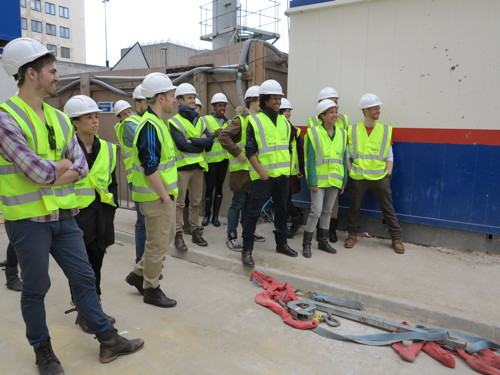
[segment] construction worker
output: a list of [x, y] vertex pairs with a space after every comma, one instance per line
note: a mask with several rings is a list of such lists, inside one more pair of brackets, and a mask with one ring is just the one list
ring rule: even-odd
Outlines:
[[243, 237], [242, 260], [243, 265], [253, 267], [254, 263], [252, 256], [254, 241], [254, 234], [257, 222], [263, 205], [271, 194], [275, 207], [275, 215], [274, 219], [275, 227], [276, 252], [295, 257], [299, 254], [287, 244], [287, 200], [289, 188], [288, 178], [291, 170], [292, 138], [291, 126], [284, 116], [279, 114], [281, 99], [284, 95], [280, 84], [274, 80], [268, 80], [263, 82], [259, 89], [259, 104], [262, 112], [249, 117], [249, 125], [247, 129], [245, 153], [250, 163], [250, 177], [252, 181], [251, 192], [243, 224]]
[[319, 221], [318, 248], [334, 255], [336, 251], [328, 242], [329, 225], [332, 207], [338, 195], [339, 189], [342, 194], [347, 181], [346, 175], [346, 158], [345, 154], [347, 137], [345, 130], [335, 125], [338, 116], [336, 103], [328, 98], [317, 103], [316, 111], [319, 121], [319, 125], [308, 128], [305, 140], [306, 176], [311, 195], [312, 204], [303, 237], [303, 246], [302, 253], [304, 257], [308, 258], [312, 256], [311, 245], [314, 229]]
[[195, 103], [195, 109], [198, 115], [198, 116], [202, 116], [202, 113], [203, 105], [200, 99], [198, 98], [196, 98]]
[[[332, 209], [330, 224], [329, 229], [329, 241], [333, 243], [337, 242], [338, 238], [336, 232], [337, 227], [338, 223], [338, 219], [339, 199], [337, 194], [337, 198]], [[337, 105], [337, 110], [339, 105], [339, 95], [335, 89], [331, 87], [325, 87], [318, 92], [317, 103], [325, 99], [333, 100]], [[348, 115], [344, 114], [338, 113], [338, 117], [335, 126], [342, 128], [346, 131], [349, 124], [348, 119]], [[308, 125], [309, 127], [318, 125], [319, 121], [318, 117], [315, 116], [308, 119]], [[318, 230], [317, 234], [320, 232]]]
[[293, 137], [292, 144], [292, 169], [289, 181], [289, 187], [290, 185], [288, 200], [288, 213], [293, 223], [287, 231], [287, 238], [293, 238], [302, 223], [302, 215], [300, 209], [295, 206], [292, 201], [292, 196], [300, 192], [301, 188], [301, 184], [300, 180], [304, 175], [304, 156], [303, 141], [300, 137], [301, 130], [293, 125], [291, 122], [291, 113], [293, 109], [290, 101], [286, 98], [282, 98], [280, 109], [280, 114], [284, 115], [292, 127], [292, 133]]
[[51, 346], [51, 339], [46, 322], [44, 299], [50, 287], [49, 269], [49, 253], [53, 256], [66, 275], [72, 288], [75, 304], [90, 329], [95, 333], [100, 344], [99, 360], [103, 363], [110, 362], [119, 356], [136, 352], [143, 347], [144, 341], [140, 339], [129, 340], [119, 335], [103, 313], [95, 287], [95, 276], [88, 259], [82, 234], [74, 218], [78, 212], [76, 196], [74, 192], [74, 182], [84, 178], [88, 172], [86, 160], [74, 134], [69, 117], [45, 103], [43, 98], [56, 95], [56, 85], [59, 80], [55, 64], [56, 58], [46, 47], [36, 40], [28, 38], [17, 38], [6, 45], [3, 50], [3, 66], [8, 76], [12, 76], [18, 81], [19, 93], [0, 105], [0, 169], [0, 193], [6, 233], [16, 252], [23, 275], [23, 289], [21, 293], [21, 309], [26, 328], [26, 336], [35, 353], [37, 366], [40, 374], [64, 374], [62, 367]]
[[135, 202], [139, 202], [139, 208], [145, 219], [147, 239], [144, 253], [140, 261], [135, 265], [134, 269], [126, 278], [126, 282], [135, 287], [143, 297], [144, 303], [164, 308], [170, 308], [176, 306], [176, 301], [166, 296], [161, 289], [159, 280], [165, 254], [173, 237], [175, 228], [175, 198], [178, 194], [177, 179], [177, 168], [175, 162], [175, 148], [167, 126], [161, 119], [172, 111], [175, 100], [174, 93], [175, 87], [167, 75], [158, 72], [147, 74], [142, 83], [142, 93], [147, 98], [149, 104], [147, 110], [143, 115], [136, 131], [133, 143], [132, 170], [132, 198]]
[[179, 178], [179, 194], [176, 206], [176, 231], [174, 244], [177, 250], [185, 251], [188, 249], [182, 237], [183, 221], [183, 212], [186, 194], [189, 189], [189, 219], [192, 235], [192, 242], [200, 246], [207, 246], [208, 244], [202, 236], [202, 229], [199, 218], [199, 213], [203, 191], [203, 172], [209, 169], [204, 152], [211, 149], [213, 142], [212, 136], [209, 130], [203, 128], [203, 124], [198, 121], [199, 117], [195, 109], [195, 102], [197, 94], [196, 90], [190, 83], [181, 83], [174, 94], [179, 103], [178, 114], [169, 119], [170, 130], [176, 147], [176, 161]]
[[[236, 107], [236, 115], [229, 125], [223, 129], [219, 136], [220, 143], [224, 149], [228, 151], [229, 157], [229, 168], [230, 172], [229, 183], [229, 187], [233, 193], [232, 203], [229, 208], [227, 216], [228, 223], [227, 230], [227, 239], [226, 243], [229, 249], [240, 252], [242, 247], [237, 238], [237, 229], [239, 221], [243, 222], [245, 207], [248, 200], [251, 186], [251, 182], [249, 172], [249, 164], [244, 151], [246, 140], [246, 130], [248, 123], [248, 116], [253, 115], [258, 113], [260, 109], [259, 104], [259, 86], [252, 86], [245, 91], [245, 107]], [[265, 237], [254, 232], [254, 241], [261, 242], [265, 241]]]
[[218, 138], [223, 129], [228, 125], [228, 119], [225, 117], [226, 107], [228, 103], [227, 97], [222, 93], [215, 93], [210, 101], [213, 108], [213, 113], [200, 118], [203, 127], [209, 130], [213, 138], [213, 145], [211, 149], [206, 152], [206, 156], [208, 164], [208, 169], [205, 173], [205, 195], [204, 208], [205, 212], [201, 225], [206, 226], [209, 224], [212, 213], [211, 223], [216, 227], [220, 227], [220, 222], [218, 217], [222, 200], [222, 196], [223, 186], [228, 167], [228, 161], [227, 152], [221, 145]]
[[[69, 99], [64, 106], [64, 111], [69, 118], [76, 131], [78, 142], [85, 156], [89, 169], [88, 175], [75, 183], [75, 191], [80, 212], [75, 216], [76, 221], [83, 233], [83, 237], [88, 257], [95, 275], [95, 285], [97, 293], [101, 297], [101, 270], [106, 249], [115, 242], [114, 223], [115, 212], [118, 205], [117, 194], [117, 183], [115, 174], [116, 162], [116, 145], [101, 139], [97, 135], [99, 128], [99, 120], [98, 113], [101, 112], [93, 99], [84, 95], [78, 95]], [[91, 334], [92, 332], [77, 308], [77, 315], [76, 322], [84, 332]], [[115, 319], [105, 314], [111, 324], [115, 324]]]
[[[141, 122], [141, 117], [147, 109], [147, 101], [142, 94], [142, 86], [138, 85], [134, 90], [133, 95], [134, 104], [135, 108], [135, 112], [132, 111], [132, 107], [127, 101], [121, 100], [117, 101], [114, 106], [114, 112], [120, 121], [114, 127], [120, 147], [122, 158], [124, 163], [127, 182], [131, 190], [132, 186], [132, 166], [133, 142], [138, 124]], [[137, 214], [135, 226], [135, 244], [136, 248], [135, 263], [139, 262], [143, 254], [146, 240], [146, 235], [144, 217], [140, 211], [138, 202], [134, 202], [135, 209]]]
[[401, 230], [392, 202], [392, 192], [390, 186], [394, 164], [392, 148], [392, 127], [378, 122], [380, 115], [382, 102], [376, 94], [368, 93], [361, 97], [359, 104], [364, 116], [364, 121], [348, 127], [348, 156], [349, 178], [348, 188], [349, 194], [348, 234], [344, 246], [351, 249], [356, 243], [356, 236], [360, 228], [360, 209], [363, 198], [367, 190], [372, 190], [378, 202], [391, 237], [393, 250], [399, 254], [404, 254], [405, 248], [401, 240]]

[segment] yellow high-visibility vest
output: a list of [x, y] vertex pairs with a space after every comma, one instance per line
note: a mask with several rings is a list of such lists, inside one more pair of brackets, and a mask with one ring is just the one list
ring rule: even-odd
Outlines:
[[[174, 127], [178, 130], [184, 135], [186, 139], [191, 138], [200, 138], [203, 133], [205, 129], [203, 125], [195, 127], [191, 122], [183, 117], [179, 113], [168, 120], [169, 124]], [[175, 160], [178, 168], [188, 165], [197, 163], [205, 170], [203, 171], [208, 171], [208, 164], [205, 155], [205, 151], [198, 153], [189, 153], [180, 151], [175, 145]], [[199, 124], [200, 122], [196, 123]]]
[[[249, 164], [248, 160], [242, 163], [238, 161], [238, 159], [232, 155], [233, 154], [228, 153], [229, 165], [229, 172], [233, 172], [241, 170], [249, 170]], [[241, 138], [237, 145], [243, 153], [245, 152], [246, 138], [246, 133], [248, 122], [248, 116], [237, 115], [240, 119], [241, 127]]]
[[118, 141], [120, 145], [120, 149], [125, 168], [126, 177], [129, 184], [132, 178], [132, 156], [133, 152], [132, 148], [125, 145], [123, 138], [123, 134], [128, 121], [129, 122], [135, 125], [136, 130], [141, 120], [141, 116], [133, 115], [116, 124], [114, 128], [117, 136]]
[[[290, 143], [291, 126], [283, 115], [277, 115], [277, 123], [275, 126], [268, 116], [261, 112], [255, 115], [249, 116], [249, 123], [253, 128], [258, 148], [258, 153], [256, 156], [261, 166], [269, 177], [278, 177], [284, 175], [289, 176], [291, 172]], [[250, 165], [250, 176], [251, 180], [258, 180], [260, 177], [256, 170]]]
[[[299, 173], [300, 169], [298, 154], [297, 145], [297, 139], [294, 137], [292, 141], [292, 164], [291, 175], [296, 175]], [[296, 136], [298, 138], [300, 137], [301, 129], [297, 127]]]
[[148, 123], [152, 124], [155, 128], [161, 145], [160, 162], [157, 170], [165, 187], [169, 195], [178, 196], [178, 178], [177, 167], [175, 161], [175, 149], [173, 140], [165, 123], [155, 115], [147, 111], [143, 116], [142, 120], [137, 129], [135, 134], [133, 151], [132, 176], [132, 197], [133, 201], [140, 202], [154, 201], [160, 198], [152, 186], [141, 165], [138, 154], [137, 142], [141, 129]]
[[101, 139], [99, 139], [101, 146], [96, 158], [86, 177], [75, 183], [75, 192], [77, 196], [78, 208], [84, 208], [89, 206], [96, 198], [96, 192], [100, 196], [101, 202], [117, 207], [113, 199], [113, 194], [109, 190], [109, 186], [112, 182], [112, 173], [116, 166], [116, 145]]
[[[308, 129], [305, 142], [307, 148], [309, 139], [315, 152], [316, 158], [316, 172], [318, 187], [323, 188], [334, 187], [341, 188], [343, 183], [344, 173], [344, 169], [343, 160], [346, 149], [347, 138], [346, 133], [343, 128], [335, 128], [335, 135], [332, 140], [326, 129], [322, 126], [316, 126]], [[307, 151], [305, 154], [307, 163]], [[307, 168], [306, 170], [306, 179], [307, 177]]]
[[[211, 150], [206, 152], [207, 163], [214, 163], [219, 162], [228, 158], [228, 153], [222, 146], [219, 141], [218, 137], [214, 137], [213, 144]], [[221, 127], [214, 116], [210, 115], [202, 116], [198, 121], [202, 121], [204, 128], [209, 129], [210, 133], [214, 133], [217, 129], [223, 129], [227, 127], [229, 123], [225, 122]]]
[[348, 127], [349, 150], [352, 161], [352, 167], [349, 174], [351, 178], [358, 180], [364, 179], [369, 180], [379, 180], [385, 177], [387, 173], [387, 158], [391, 143], [392, 135], [392, 127], [381, 123], [376, 123], [369, 137], [364, 123], [359, 123]]
[[[59, 209], [70, 209], [78, 207], [73, 183], [55, 186], [43, 186], [29, 180], [17, 166], [0, 157], [0, 199], [2, 203], [3, 215], [6, 220], [17, 220], [48, 215]], [[66, 149], [74, 135], [72, 125], [67, 115], [43, 102], [43, 109], [46, 125], [30, 106], [17, 96], [13, 96], [0, 105], [2, 109], [9, 113], [16, 121], [25, 135], [28, 146], [42, 159], [49, 159], [55, 161], [61, 160]], [[49, 137], [56, 143], [51, 147]]]

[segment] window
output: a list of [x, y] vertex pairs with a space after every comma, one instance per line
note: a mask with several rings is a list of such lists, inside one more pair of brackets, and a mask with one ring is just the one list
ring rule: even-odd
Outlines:
[[48, 35], [52, 35], [56, 36], [56, 25], [51, 24], [47, 23], [46, 24], [46, 34]]
[[23, 30], [27, 30], [27, 19], [25, 18], [21, 18], [21, 29]]
[[50, 51], [54, 51], [54, 55], [57, 56], [57, 46], [52, 44], [47, 44], [47, 49]]
[[20, 0], [20, 6], [24, 8], [26, 8], [26, 0]]
[[60, 27], [60, 37], [63, 38], [69, 39], [70, 37], [70, 32], [69, 28], [61, 26]]
[[69, 9], [67, 7], [59, 6], [59, 16], [63, 18], [69, 18]]
[[30, 0], [31, 5], [31, 9], [34, 10], [42, 12], [41, 11], [41, 0]]
[[70, 58], [70, 48], [65, 47], [61, 47], [61, 57], [66, 58]]
[[45, 4], [45, 13], [48, 14], [55, 15], [56, 13], [56, 6], [54, 4], [47, 2]]
[[42, 23], [39, 21], [32, 20], [31, 23], [31, 29], [34, 33], [35, 32], [41, 33], [42, 31]]

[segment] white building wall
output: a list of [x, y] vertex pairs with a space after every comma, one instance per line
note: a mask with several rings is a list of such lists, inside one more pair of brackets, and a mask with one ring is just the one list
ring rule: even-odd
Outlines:
[[[30, 0], [26, 0], [26, 7], [21, 7], [21, 17], [27, 19], [27, 30], [22, 30], [22, 36], [32, 38], [38, 40], [46, 45], [51, 44], [57, 46], [57, 58], [60, 60], [81, 63], [86, 63], [85, 36], [85, 23], [84, 0], [57, 0], [41, 1], [41, 11], [32, 10], [30, 6]], [[31, 28], [31, 20], [42, 21], [42, 33], [33, 32]], [[46, 35], [46, 23], [56, 25], [56, 36]], [[70, 39], [60, 38], [60, 26], [69, 28], [70, 32]], [[49, 2], [55, 5], [55, 15], [45, 13], [45, 3]], [[63, 18], [59, 16], [59, 9], [60, 5], [69, 9], [69, 18]], [[65, 58], [61, 56], [61, 47], [70, 48], [70, 58]]]
[[367, 92], [375, 92], [384, 102], [382, 120], [395, 126], [413, 128], [498, 129], [498, 125], [494, 122], [498, 88], [500, 87], [500, 45], [498, 41], [500, 26], [497, 17], [500, 12], [500, 1], [491, 0], [338, 0], [330, 2], [287, 9], [290, 20], [290, 58], [287, 95], [294, 105], [293, 122], [297, 125], [306, 125], [306, 118], [313, 115], [318, 91], [327, 85], [336, 88], [340, 95], [340, 111], [349, 114], [351, 123], [360, 121], [362, 117], [357, 105], [360, 96]]

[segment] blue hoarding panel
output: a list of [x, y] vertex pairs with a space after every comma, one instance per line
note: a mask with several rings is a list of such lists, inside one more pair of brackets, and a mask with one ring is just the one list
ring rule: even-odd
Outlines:
[[2, 20], [0, 23], [0, 40], [7, 42], [21, 36], [20, 11], [20, 5], [19, 1], [11, 0], [7, 1], [2, 1]]

